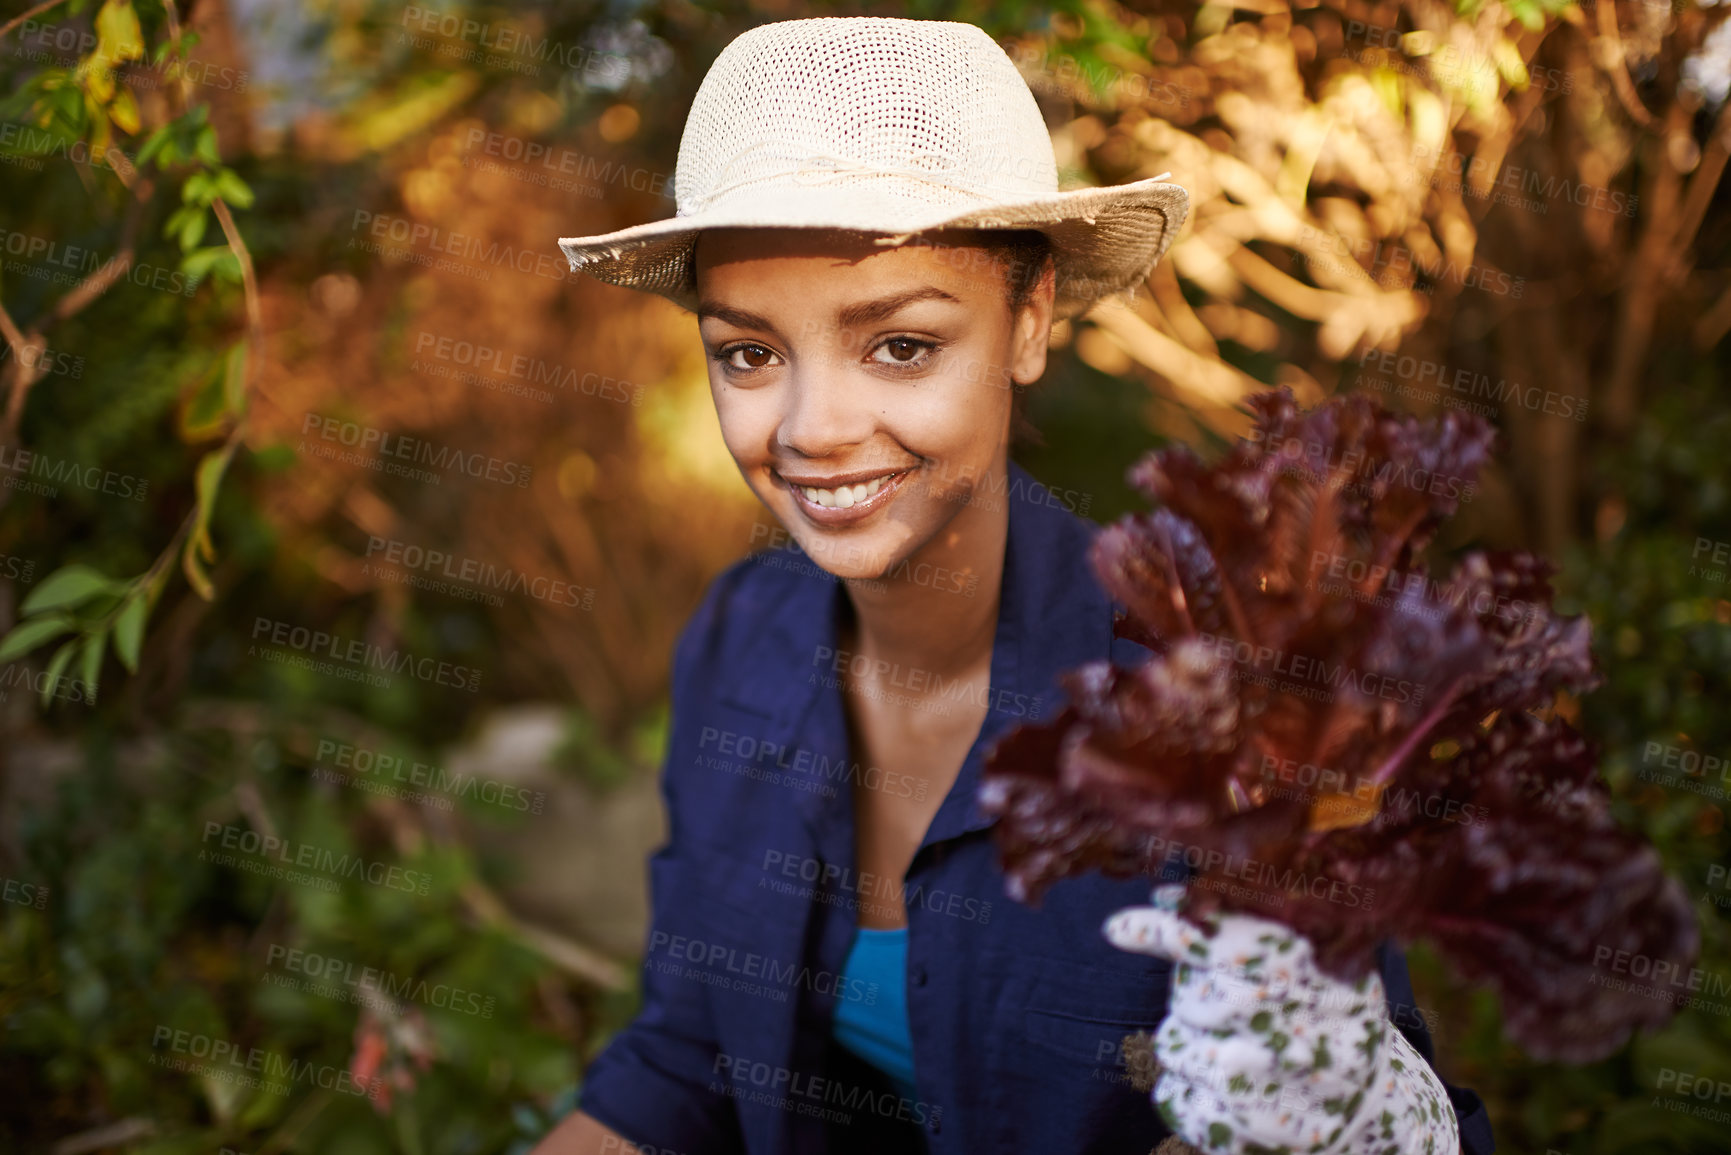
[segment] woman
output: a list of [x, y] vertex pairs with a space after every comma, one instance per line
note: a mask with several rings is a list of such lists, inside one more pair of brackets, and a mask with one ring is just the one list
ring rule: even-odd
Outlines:
[[[705, 77], [684, 131], [676, 176], [679, 216], [600, 237], [561, 240], [573, 263], [611, 283], [660, 293], [696, 312], [723, 436], [746, 482], [798, 545], [743, 560], [714, 581], [675, 650], [672, 733], [663, 782], [671, 837], [650, 863], [653, 905], [641, 1012], [586, 1072], [580, 1108], [537, 1149], [543, 1155], [604, 1152], [1116, 1152], [1144, 1155], [1169, 1134], [1128, 1061], [1123, 1038], [1167, 1017], [1174, 951], [1200, 947], [1164, 912], [1118, 910], [1147, 898], [1147, 880], [1074, 879], [1056, 886], [1038, 909], [1007, 901], [977, 789], [983, 753], [1006, 729], [1057, 709], [1059, 671], [1105, 657], [1129, 665], [1141, 651], [1112, 635], [1112, 608], [1085, 565], [1092, 529], [1007, 457], [1024, 390], [1043, 373], [1052, 322], [1146, 277], [1184, 219], [1187, 194], [1158, 180], [1059, 194], [1051, 145], [1030, 92], [998, 45], [967, 24], [863, 18], [789, 21], [757, 28], [732, 42]], [[1311, 1151], [1455, 1149], [1456, 1120], [1446, 1108], [1370, 1148], [1356, 1108], [1388, 1098], [1393, 1119], [1419, 1119], [1428, 1101], [1387, 1082], [1353, 1098], [1346, 1129], [1339, 1103], [1258, 1104], [1196, 1067], [1171, 1112], [1189, 1134], [1211, 1134], [1204, 1117], [1265, 1117], [1318, 1138]], [[1399, 954], [1386, 951], [1382, 975], [1391, 1017], [1428, 1061], [1429, 1044]], [[1464, 1151], [1492, 1150], [1483, 1111], [1471, 1092], [1449, 1092]], [[1413, 1059], [1411, 1078], [1442, 1094], [1427, 1065]], [[1280, 1009], [1258, 988], [1247, 1011]], [[1184, 1007], [1202, 999], [1180, 980]]]

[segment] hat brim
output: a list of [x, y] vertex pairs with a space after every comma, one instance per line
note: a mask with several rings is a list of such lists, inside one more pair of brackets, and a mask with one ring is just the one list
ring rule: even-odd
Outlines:
[[[786, 204], [729, 208], [670, 218], [596, 236], [561, 238], [558, 245], [576, 268], [608, 284], [656, 293], [695, 313], [698, 306], [693, 259], [697, 235], [709, 228], [829, 228], [888, 235], [898, 240], [939, 229], [1034, 229], [1052, 241], [1056, 268], [1055, 315], [1060, 318], [1075, 316], [1096, 302], [1145, 279], [1170, 246], [1188, 214], [1189, 198], [1185, 188], [1155, 179], [1114, 186], [1072, 190], [1038, 198], [999, 202], [957, 214], [953, 206], [914, 205], [895, 197], [893, 191], [855, 184], [806, 189]], [[900, 227], [885, 228], [884, 220], [899, 220]]]

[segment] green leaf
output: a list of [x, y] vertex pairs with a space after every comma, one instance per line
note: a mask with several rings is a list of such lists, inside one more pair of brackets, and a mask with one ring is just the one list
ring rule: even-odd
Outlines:
[[74, 564], [66, 566], [47, 577], [21, 605], [21, 613], [27, 616], [53, 609], [72, 608], [104, 593], [116, 593], [124, 586], [86, 565]]
[[223, 254], [210, 266], [217, 279], [233, 285], [240, 285], [244, 280], [238, 258], [231, 248], [223, 245]]
[[234, 258], [233, 252], [227, 244], [202, 247], [186, 254], [179, 263], [179, 269], [192, 279], [201, 281], [215, 269], [220, 272], [232, 263], [238, 280], [238, 262]]
[[207, 216], [205, 210], [200, 208], [183, 223], [178, 240], [183, 251], [190, 251], [196, 248], [203, 238], [207, 225]]
[[116, 654], [128, 673], [136, 673], [140, 654], [144, 630], [150, 607], [146, 591], [140, 589], [133, 595], [119, 615], [114, 628], [114, 638]]
[[214, 561], [215, 549], [207, 532], [220, 482], [235, 447], [231, 443], [222, 449], [209, 452], [201, 460], [196, 472], [197, 505], [194, 526], [182, 554], [182, 568], [188, 580], [200, 597], [207, 601], [214, 600], [214, 588], [200, 559]]
[[165, 223], [163, 233], [164, 237], [171, 237], [181, 230], [188, 219], [199, 211], [196, 206], [188, 205], [182, 205], [169, 215]]
[[50, 703], [59, 684], [63, 671], [70, 662], [79, 644], [79, 639], [75, 638], [66, 643], [57, 651], [47, 667], [45, 684], [42, 693], [42, 705], [46, 708]]
[[182, 552], [182, 569], [189, 583], [200, 597], [207, 602], [214, 601], [214, 587], [203, 565], [197, 559], [194, 543], [189, 540]]
[[141, 167], [148, 163], [160, 152], [164, 153], [164, 163], [173, 164], [176, 157], [171, 132], [172, 125], [163, 125], [154, 131], [141, 146], [135, 159], [136, 164]]
[[198, 135], [196, 147], [196, 155], [210, 165], [217, 166], [222, 162], [218, 151], [216, 135], [214, 128], [208, 125], [204, 125]]
[[10, 662], [49, 640], [73, 629], [71, 618], [59, 615], [30, 619], [18, 625], [0, 640], [0, 663]]
[[82, 653], [81, 674], [88, 696], [94, 701], [107, 639], [106, 631], [99, 630], [86, 638]]
[[129, 0], [107, 0], [96, 17], [95, 28], [99, 39], [97, 58], [110, 65], [115, 62], [140, 58], [144, 52], [144, 42], [138, 17]]
[[222, 168], [216, 171], [214, 179], [217, 195], [232, 205], [243, 209], [251, 207], [254, 202], [254, 194], [248, 185], [232, 169]]
[[1530, 30], [1538, 30], [1544, 26], [1544, 17], [1537, 5], [1530, 0], [1504, 0], [1504, 6], [1523, 26]]
[[[163, 236], [171, 239], [184, 235], [196, 225], [201, 235], [203, 227], [199, 222], [204, 210], [201, 206], [183, 205], [170, 215], [164, 226]], [[195, 240], [192, 246], [183, 245], [183, 249], [189, 251], [197, 246]]]
[[128, 88], [123, 88], [118, 91], [108, 107], [108, 116], [114, 124], [128, 134], [136, 134], [140, 127], [139, 111], [132, 91]]
[[189, 546], [195, 546], [205, 561], [215, 561], [215, 550], [207, 531], [221, 480], [233, 451], [233, 445], [228, 445], [221, 449], [209, 452], [201, 460], [196, 473], [197, 512]]
[[193, 174], [184, 182], [181, 192], [183, 202], [189, 205], [207, 206], [216, 194], [217, 184], [212, 174], [200, 171]]
[[225, 418], [225, 402], [222, 373], [213, 367], [207, 367], [199, 383], [191, 392], [180, 413], [179, 432], [184, 441], [192, 443], [222, 434]]

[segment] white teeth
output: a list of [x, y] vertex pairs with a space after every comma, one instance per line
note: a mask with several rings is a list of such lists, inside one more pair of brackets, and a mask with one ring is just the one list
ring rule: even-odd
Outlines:
[[886, 482], [897, 476], [892, 474], [871, 479], [870, 481], [849, 486], [841, 486], [834, 489], [825, 489], [808, 486], [798, 487], [808, 501], [826, 508], [849, 508], [864, 502], [881, 491]]

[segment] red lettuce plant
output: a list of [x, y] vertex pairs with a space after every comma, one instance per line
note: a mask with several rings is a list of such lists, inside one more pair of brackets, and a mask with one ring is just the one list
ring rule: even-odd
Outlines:
[[1326, 971], [1348, 981], [1369, 973], [1378, 941], [1427, 939], [1464, 977], [1500, 991], [1508, 1033], [1536, 1057], [1584, 1063], [1671, 1015], [1671, 1002], [1604, 983], [1616, 951], [1670, 961], [1686, 973], [1699, 947], [1688, 899], [1649, 845], [1614, 822], [1592, 748], [1554, 709], [1559, 690], [1580, 694], [1596, 686], [1587, 621], [1553, 616], [1548, 562], [1522, 553], [1469, 553], [1439, 582], [1419, 558], [1439, 526], [1471, 492], [1494, 435], [1483, 419], [1453, 412], [1431, 422], [1390, 414], [1364, 396], [1339, 398], [1302, 415], [1286, 391], [1253, 397], [1255, 432], [1219, 463], [1207, 466], [1182, 446], [1149, 454], [1128, 477], [1158, 508], [1103, 529], [1089, 558], [1102, 585], [1122, 608], [1114, 629], [1152, 653], [1134, 669], [1093, 662], [1062, 676], [1069, 703], [1051, 723], [1011, 730], [990, 751], [981, 786], [1013, 897], [1035, 903], [1053, 881], [1091, 870], [1128, 877], [1179, 859], [1195, 867], [1182, 912], [1241, 911], [1280, 921], [1309, 937]]

